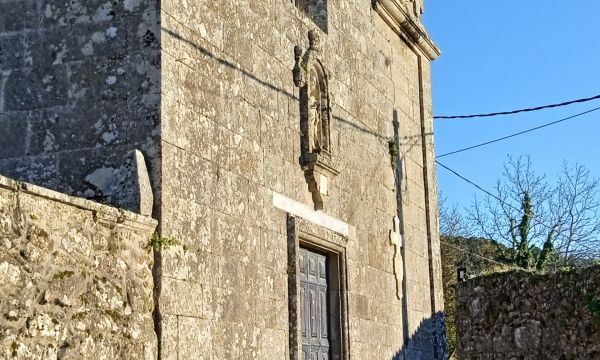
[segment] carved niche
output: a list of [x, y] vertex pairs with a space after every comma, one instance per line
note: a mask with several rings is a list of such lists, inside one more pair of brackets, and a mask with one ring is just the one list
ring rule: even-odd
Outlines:
[[309, 47], [306, 51], [297, 45], [294, 50], [296, 63], [293, 72], [295, 85], [300, 89], [300, 119], [301, 149], [300, 164], [303, 168], [309, 191], [311, 192], [315, 210], [323, 210], [325, 201], [333, 184], [333, 179], [339, 173], [335, 168], [332, 153], [332, 144], [330, 135], [331, 117], [331, 102], [329, 90], [329, 82], [330, 76], [320, 58], [321, 49], [318, 34], [314, 31], [309, 31]]

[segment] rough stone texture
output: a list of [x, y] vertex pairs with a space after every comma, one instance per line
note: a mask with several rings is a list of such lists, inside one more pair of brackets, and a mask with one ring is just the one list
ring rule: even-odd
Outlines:
[[[161, 231], [186, 245], [161, 252], [161, 294], [159, 298], [162, 359], [178, 359], [192, 346], [208, 358], [223, 359], [239, 358], [288, 359], [287, 237], [286, 214], [272, 206], [273, 191], [313, 207], [312, 197], [299, 162], [301, 148], [299, 91], [293, 83], [294, 46], [308, 47], [308, 31], [320, 32], [323, 66], [332, 74], [329, 84], [332, 103], [331, 144], [339, 172], [329, 192], [324, 212], [356, 227], [356, 236], [346, 242], [348, 285], [350, 357], [355, 359], [434, 358], [434, 315], [442, 310], [433, 147], [429, 59], [414, 46], [408, 36], [402, 38], [372, 9], [370, 1], [327, 0], [328, 25], [326, 34], [291, 1], [235, 0], [185, 2], [172, 0], [161, 2], [162, 95], [161, 100], [162, 196]], [[392, 139], [394, 114], [400, 124], [401, 156], [405, 164], [402, 194], [404, 208], [403, 229], [406, 292], [402, 299], [397, 299], [393, 249], [388, 236], [397, 212], [396, 189], [388, 142]], [[188, 342], [190, 329], [199, 329], [202, 342]], [[191, 296], [166, 295], [175, 290]], [[402, 309], [403, 300], [408, 305], [405, 318]], [[192, 321], [197, 327], [182, 327]]]
[[1, 0], [0, 5], [0, 160], [0, 174], [48, 187], [66, 193], [89, 197], [99, 196], [85, 180], [86, 176], [101, 168], [120, 167], [126, 153], [137, 148], [142, 149], [149, 159], [153, 168], [158, 167], [158, 137], [160, 77], [158, 8], [156, 0], [81, 0], [63, 1], [41, 0]]
[[60, 194], [52, 191], [0, 177], [0, 295], [0, 359], [156, 359], [157, 343], [152, 316], [153, 302], [151, 269], [153, 258], [147, 246], [157, 221], [142, 216]]
[[457, 359], [520, 359], [524, 360], [551, 359], [584, 359], [595, 360], [600, 359], [600, 265], [592, 268], [541, 276], [523, 272], [514, 272], [499, 274], [478, 278], [458, 285], [457, 324], [458, 344]]
[[[293, 75], [295, 46], [307, 47], [309, 29], [320, 33], [323, 66], [328, 72], [331, 107], [330, 137], [332, 158], [339, 173], [328, 187], [323, 212], [356, 228], [356, 233], [345, 243], [347, 287], [349, 350], [352, 359], [444, 358], [435, 345], [443, 334], [437, 330], [442, 303], [429, 64], [436, 52], [420, 22], [422, 0], [193, 0], [140, 0], [45, 2], [41, 0], [0, 0], [0, 28], [0, 46], [21, 46], [17, 56], [0, 52], [0, 141], [1, 172], [73, 194], [89, 196], [113, 203], [91, 185], [105, 172], [120, 168], [128, 151], [140, 148], [148, 160], [155, 197], [154, 210], [162, 235], [180, 243], [156, 255], [156, 321], [161, 359], [283, 359], [289, 356], [287, 242], [286, 213], [272, 206], [274, 192], [315, 208], [299, 158], [301, 154], [300, 99]], [[389, 232], [399, 211], [398, 197], [402, 206], [401, 222], [403, 279], [402, 294], [398, 300], [394, 264], [394, 246], [389, 244]], [[397, 120], [402, 176], [396, 181], [389, 150]]]
[[154, 200], [149, 177], [144, 156], [140, 150], [134, 150], [127, 153], [124, 157], [124, 161], [119, 167], [105, 167], [99, 168], [85, 177], [85, 181], [94, 188], [86, 190], [83, 196], [98, 198], [106, 202], [114, 204], [120, 208], [126, 209], [147, 216], [151, 216]]

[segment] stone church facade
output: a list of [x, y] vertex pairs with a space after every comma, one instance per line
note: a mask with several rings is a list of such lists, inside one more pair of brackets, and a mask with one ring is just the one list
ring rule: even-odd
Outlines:
[[[159, 359], [444, 359], [441, 276], [433, 140], [430, 63], [440, 54], [422, 26], [422, 0], [100, 0], [59, 2], [47, 0], [4, 0], [0, 6], [0, 174], [78, 196], [146, 213], [158, 220], [158, 235], [175, 243], [154, 253], [154, 316]], [[131, 191], [131, 168], [141, 159], [140, 150], [148, 170], [154, 206], [150, 209], [139, 208], [141, 194]]]

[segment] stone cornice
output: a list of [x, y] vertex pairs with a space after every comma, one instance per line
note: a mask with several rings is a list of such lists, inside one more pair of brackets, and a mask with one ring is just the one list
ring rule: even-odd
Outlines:
[[417, 46], [429, 60], [434, 60], [441, 55], [441, 51], [429, 37], [423, 26], [417, 22], [409, 15], [404, 7], [400, 3], [401, 0], [372, 0], [373, 7], [377, 12], [392, 29], [401, 36], [405, 36]]

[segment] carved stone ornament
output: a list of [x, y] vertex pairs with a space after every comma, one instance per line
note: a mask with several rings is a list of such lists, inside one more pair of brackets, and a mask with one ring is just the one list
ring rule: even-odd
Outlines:
[[300, 115], [301, 149], [300, 164], [303, 169], [314, 204], [316, 210], [322, 210], [326, 198], [329, 194], [334, 177], [339, 173], [333, 164], [331, 140], [330, 136], [331, 114], [331, 102], [329, 90], [329, 82], [330, 76], [320, 59], [320, 41], [318, 35], [315, 31], [309, 31], [309, 47], [306, 51], [297, 45], [294, 50], [296, 62], [293, 72], [295, 85], [300, 89]]
[[401, 299], [402, 295], [402, 285], [403, 271], [401, 255], [401, 249], [403, 246], [403, 241], [402, 236], [400, 230], [400, 222], [397, 216], [393, 218], [394, 223], [393, 226], [393, 230], [390, 230], [389, 238], [390, 240], [390, 245], [394, 246], [394, 251], [393, 266], [396, 283], [396, 294], [398, 299]]
[[420, 17], [423, 15], [424, 11], [424, 1], [422, 0], [411, 0], [411, 1], [413, 4], [413, 11], [415, 15], [415, 16]]

